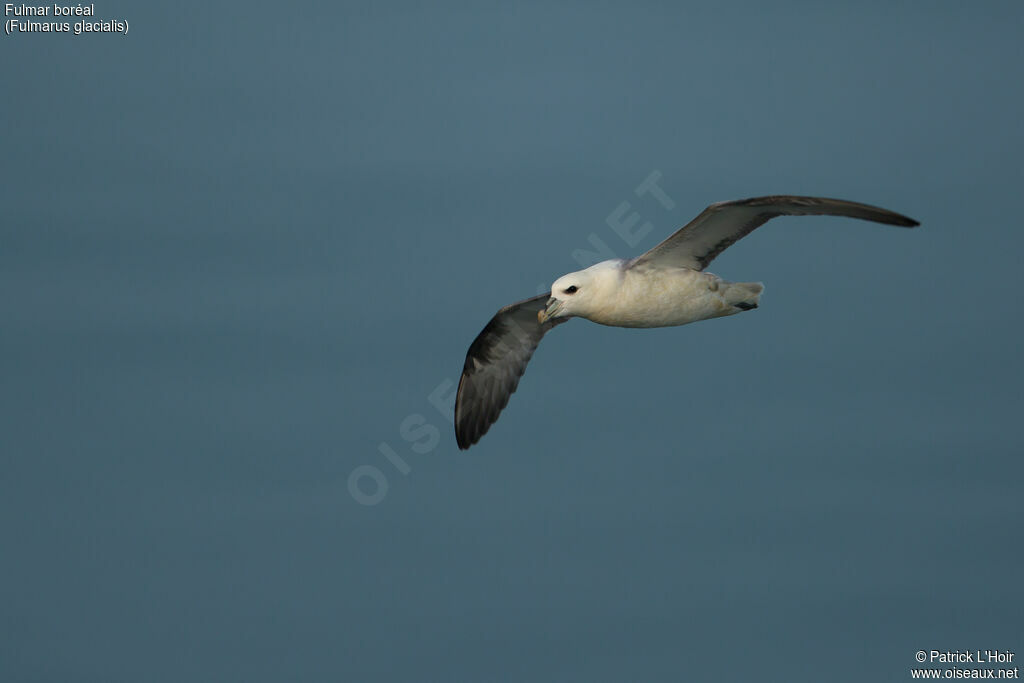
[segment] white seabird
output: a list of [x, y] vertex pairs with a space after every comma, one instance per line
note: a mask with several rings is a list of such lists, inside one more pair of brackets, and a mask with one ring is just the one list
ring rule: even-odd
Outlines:
[[758, 307], [762, 283], [734, 283], [702, 271], [722, 251], [770, 219], [781, 215], [822, 215], [845, 216], [909, 228], [919, 225], [914, 219], [884, 209], [843, 200], [795, 196], [768, 196], [712, 204], [692, 221], [646, 253], [632, 260], [614, 259], [560, 277], [552, 284], [550, 292], [501, 308], [469, 347], [456, 397], [455, 430], [459, 449], [468, 449], [485, 434], [507, 404], [541, 338], [549, 330], [573, 317], [582, 317], [600, 324], [621, 327], [651, 327], [676, 326], [706, 319], [731, 315]]

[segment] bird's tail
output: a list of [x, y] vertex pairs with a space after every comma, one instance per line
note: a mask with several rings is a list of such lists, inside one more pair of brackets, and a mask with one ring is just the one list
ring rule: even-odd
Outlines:
[[763, 284], [758, 282], [744, 282], [742, 283], [729, 283], [723, 293], [724, 298], [727, 303], [742, 311], [754, 309], [758, 307], [759, 303], [759, 299], [764, 289]]

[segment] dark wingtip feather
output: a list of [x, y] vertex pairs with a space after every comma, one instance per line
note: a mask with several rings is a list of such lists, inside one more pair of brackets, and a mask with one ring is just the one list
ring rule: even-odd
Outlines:
[[885, 220], [881, 219], [877, 219], [877, 222], [881, 222], [900, 227], [912, 228], [921, 225], [918, 221], [907, 216], [890, 211]]

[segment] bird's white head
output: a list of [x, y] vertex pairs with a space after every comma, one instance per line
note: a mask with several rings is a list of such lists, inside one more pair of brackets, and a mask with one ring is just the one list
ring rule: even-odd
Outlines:
[[588, 318], [609, 301], [622, 276], [621, 261], [614, 260], [599, 263], [584, 270], [563, 275], [552, 284], [550, 296], [546, 308], [538, 313], [538, 320], [543, 323], [551, 319], [577, 316]]

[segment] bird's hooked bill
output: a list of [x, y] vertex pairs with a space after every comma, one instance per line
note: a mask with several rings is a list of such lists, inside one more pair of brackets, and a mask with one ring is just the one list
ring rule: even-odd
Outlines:
[[538, 321], [543, 324], [556, 315], [562, 303], [557, 299], [552, 297], [547, 300], [545, 309], [538, 312]]

